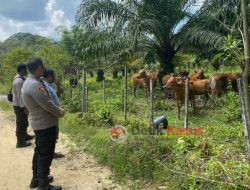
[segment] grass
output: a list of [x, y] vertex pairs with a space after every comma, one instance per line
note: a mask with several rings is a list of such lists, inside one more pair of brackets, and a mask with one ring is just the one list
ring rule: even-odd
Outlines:
[[11, 104], [6, 101], [0, 101], [0, 110], [3, 111], [11, 111], [12, 109]]
[[9, 86], [5, 84], [0, 84], [0, 94], [7, 94], [9, 91], [11, 87], [12, 86]]
[[[233, 93], [229, 93], [219, 100], [214, 104], [210, 104], [206, 107], [200, 107], [195, 111], [189, 108], [189, 128], [202, 128], [203, 134], [198, 136], [186, 135], [161, 135], [157, 136], [149, 135], [132, 135], [133, 128], [138, 126], [142, 129], [148, 129], [149, 123], [149, 106], [144, 97], [143, 89], [138, 90], [138, 98], [133, 98], [132, 93], [131, 84], [130, 83], [128, 106], [129, 111], [128, 118], [128, 122], [124, 125], [123, 106], [123, 79], [113, 80], [108, 76], [106, 83], [107, 105], [103, 104], [101, 84], [96, 82], [94, 78], [88, 79], [89, 97], [89, 113], [85, 114], [79, 112], [81, 107], [81, 98], [75, 89], [71, 98], [68, 91], [63, 98], [63, 103], [71, 112], [66, 115], [61, 121], [61, 128], [63, 132], [68, 133], [74, 142], [82, 149], [96, 156], [100, 163], [104, 164], [110, 167], [116, 177], [116, 180], [127, 185], [130, 189], [143, 189], [145, 185], [152, 187], [164, 186], [168, 189], [248, 189], [250, 169], [245, 154], [245, 141], [239, 106], [238, 97]], [[162, 99], [157, 99], [155, 103], [155, 117], [165, 115], [169, 121], [169, 125], [183, 128], [183, 114], [180, 120], [177, 119], [177, 114], [174, 102]], [[120, 124], [125, 126], [129, 134], [128, 139], [122, 143], [115, 143], [109, 140], [109, 129], [116, 124]], [[156, 96], [159, 97], [164, 93], [157, 89]], [[69, 90], [67, 81], [65, 81], [64, 86]]]

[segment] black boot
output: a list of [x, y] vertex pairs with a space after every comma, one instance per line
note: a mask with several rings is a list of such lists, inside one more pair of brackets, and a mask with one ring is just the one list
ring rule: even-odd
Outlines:
[[54, 153], [53, 159], [54, 157], [54, 159], [61, 158], [65, 157], [65, 155], [60, 153]]
[[32, 145], [32, 143], [24, 141], [18, 141], [16, 145], [16, 148], [22, 148], [27, 147]]
[[[38, 187], [38, 182], [39, 184], [38, 178], [33, 176], [33, 177], [30, 184], [30, 188], [32, 189]], [[48, 184], [53, 182], [54, 180], [53, 176], [48, 176], [47, 178]]]
[[49, 184], [48, 181], [48, 179], [46, 178], [38, 178], [38, 185], [37, 190], [62, 190], [62, 187], [58, 186], [54, 186]]
[[55, 186], [49, 185], [47, 178], [38, 178], [38, 182], [39, 182], [37, 190], [62, 190], [62, 187], [60, 186]]
[[34, 135], [30, 135], [26, 134], [25, 137], [25, 141], [28, 141], [34, 139], [35, 136]]
[[48, 185], [44, 186], [40, 186], [36, 189], [39, 190], [62, 190], [62, 187], [61, 186], [57, 186]]

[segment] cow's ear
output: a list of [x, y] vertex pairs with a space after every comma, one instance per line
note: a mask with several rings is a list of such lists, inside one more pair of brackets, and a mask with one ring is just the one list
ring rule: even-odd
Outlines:
[[190, 84], [193, 84], [193, 81], [190, 81]]

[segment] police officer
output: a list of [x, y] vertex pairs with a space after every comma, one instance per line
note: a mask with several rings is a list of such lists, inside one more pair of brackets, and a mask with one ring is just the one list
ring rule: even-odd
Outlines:
[[23, 84], [22, 93], [22, 97], [25, 105], [30, 113], [30, 122], [35, 134], [35, 142], [36, 146], [34, 150], [32, 169], [33, 171], [33, 177], [30, 184], [30, 188], [34, 188], [38, 187], [37, 190], [61, 190], [61, 186], [53, 186], [49, 184], [53, 181], [53, 177], [49, 176], [50, 172], [50, 166], [53, 158], [55, 147], [57, 131], [58, 121], [59, 118], [64, 116], [64, 110], [54, 104], [43, 82], [40, 81], [40, 79], [44, 74], [44, 66], [42, 60], [38, 58], [33, 58], [27, 65], [30, 74]]
[[12, 86], [13, 98], [13, 106], [16, 117], [16, 133], [17, 141], [16, 148], [21, 148], [26, 147], [31, 145], [31, 143], [26, 141], [33, 139], [34, 137], [27, 134], [27, 128], [29, 124], [28, 121], [28, 114], [27, 110], [24, 105], [23, 100], [22, 102], [21, 91], [22, 87], [25, 80], [25, 76], [27, 75], [27, 66], [24, 64], [19, 64], [17, 67], [17, 74], [14, 78]]

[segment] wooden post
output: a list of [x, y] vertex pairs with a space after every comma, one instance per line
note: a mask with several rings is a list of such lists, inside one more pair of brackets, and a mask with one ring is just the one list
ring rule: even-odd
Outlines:
[[88, 89], [87, 85], [86, 87], [86, 112], [88, 112], [89, 102]]
[[128, 84], [127, 77], [127, 66], [125, 66], [124, 73], [125, 73], [124, 76], [125, 74], [124, 79], [125, 84], [124, 87], [124, 115], [125, 125], [127, 122], [127, 102], [128, 90], [128, 86], [127, 82]]
[[249, 35], [249, 31], [248, 12], [248, 3], [250, 3], [246, 0], [241, 0], [242, 11], [243, 29], [243, 34], [242, 39], [243, 37], [244, 52], [245, 62], [243, 74], [243, 86], [244, 102], [246, 119], [249, 126], [250, 122], [250, 106], [249, 91], [248, 89], [249, 85], [249, 81], [248, 83], [249, 77], [250, 58], [250, 50]]
[[154, 121], [154, 103], [153, 100], [154, 102], [154, 98], [153, 95], [154, 97], [153, 90], [153, 82], [151, 78], [150, 81], [150, 126], [152, 126]]
[[82, 108], [82, 112], [87, 112], [87, 93], [86, 78], [86, 72], [84, 68], [83, 71], [83, 93]]
[[184, 118], [184, 128], [188, 128], [188, 107], [189, 93], [189, 78], [187, 78], [185, 82], [185, 111], [184, 115], [185, 113]]
[[105, 78], [102, 82], [103, 86], [103, 101], [105, 105], [106, 103], [106, 95], [105, 82]]
[[246, 145], [247, 159], [250, 160], [250, 141], [249, 137], [250, 131], [249, 126], [250, 128], [248, 121], [246, 112], [246, 108], [244, 98], [244, 91], [242, 81], [242, 79], [241, 78], [237, 79], [237, 81], [238, 89], [239, 93], [241, 109], [242, 119], [244, 127], [244, 132], [246, 140]]
[[78, 66], [76, 71], [77, 73], [77, 84], [78, 92], [78, 96], [80, 96], [80, 77], [79, 72], [79, 68]]

